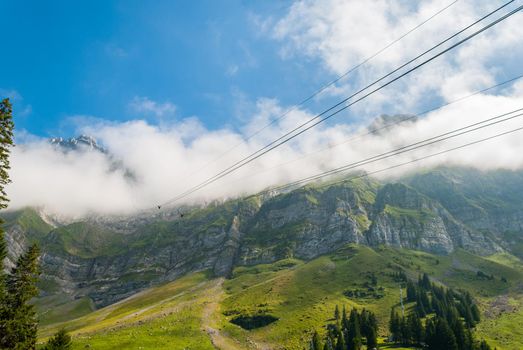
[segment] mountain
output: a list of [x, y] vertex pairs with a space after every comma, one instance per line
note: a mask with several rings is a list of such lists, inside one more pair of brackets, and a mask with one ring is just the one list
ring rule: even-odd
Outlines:
[[[393, 183], [382, 183], [375, 179], [359, 179], [327, 186], [311, 185], [267, 198], [256, 195], [191, 209], [182, 217], [173, 209], [167, 212], [142, 214], [142, 218], [90, 219], [56, 227], [32, 208], [5, 215], [11, 257], [16, 257], [27, 242], [38, 241], [42, 248], [44, 295], [59, 291], [73, 298], [89, 297], [98, 306], [108, 305], [154, 284], [172, 280], [189, 272], [210, 269], [218, 276], [229, 276], [234, 267], [268, 263], [290, 257], [308, 260], [332, 252], [347, 243], [356, 243], [376, 247], [382, 245], [420, 250], [438, 254], [448, 254], [460, 248], [482, 256], [505, 251], [521, 257], [523, 217], [522, 203], [523, 173], [506, 171], [486, 172], [470, 169], [441, 168], [400, 179]], [[463, 182], [464, 178], [476, 180]]]
[[61, 137], [49, 139], [49, 143], [65, 151], [76, 151], [80, 150], [97, 151], [103, 153], [108, 153], [106, 149], [99, 145], [96, 140], [92, 137], [87, 135], [82, 135], [66, 139]]
[[[271, 263], [236, 267], [228, 279], [213, 276], [209, 271], [191, 273], [174, 281], [145, 290], [119, 302], [64, 323], [57, 321], [54, 307], [51, 322], [42, 326], [41, 337], [45, 338], [65, 325], [74, 337], [74, 349], [207, 349], [307, 349], [314, 328], [325, 333], [325, 325], [331, 322], [335, 306], [370, 310], [376, 314], [379, 326], [380, 343], [386, 341], [388, 320], [391, 307], [399, 307], [400, 290], [394, 274], [403, 270], [410, 279], [417, 280], [420, 271], [426, 271], [433, 279], [450, 287], [468, 290], [481, 304], [482, 320], [475, 330], [477, 339], [485, 339], [499, 350], [514, 350], [523, 348], [523, 337], [519, 328], [514, 326], [523, 322], [523, 299], [521, 295], [523, 272], [520, 265], [501, 263], [503, 254], [485, 258], [459, 249], [447, 255], [437, 255], [414, 250], [388, 247], [372, 248], [355, 244], [347, 244], [330, 253], [308, 261], [290, 258]], [[268, 320], [253, 329], [244, 329], [231, 321], [250, 316], [262, 315]], [[77, 316], [81, 306], [71, 307], [66, 305]], [[478, 268], [487, 276], [496, 276], [491, 279], [477, 275]], [[413, 308], [413, 303], [405, 302], [406, 312]], [[381, 348], [408, 349], [383, 344]], [[368, 292], [371, 281], [375, 282], [374, 292]]]
[[81, 135], [77, 137], [65, 138], [59, 137], [55, 138], [51, 138], [47, 141], [58, 150], [65, 153], [74, 152], [96, 152], [101, 154], [105, 157], [109, 164], [109, 172], [114, 172], [118, 171], [123, 173], [125, 180], [131, 183], [136, 182], [136, 176], [134, 172], [127, 167], [125, 165], [122, 160], [116, 157], [96, 141], [94, 137], [87, 135]]
[[[349, 245], [391, 264], [399, 264], [394, 254], [406, 254], [410, 257], [399, 265], [411, 270], [411, 275], [428, 270], [434, 272], [440, 281], [472, 290], [480, 285], [491, 299], [511, 291], [522, 294], [523, 222], [523, 171], [480, 171], [475, 169], [442, 167], [412, 174], [392, 181], [382, 181], [372, 178], [362, 178], [329, 184], [311, 184], [289, 192], [260, 195], [215, 202], [205, 206], [186, 208], [182, 217], [177, 208], [116, 218], [94, 217], [65, 225], [51, 220], [40, 211], [31, 208], [2, 214], [5, 222], [11, 264], [29, 242], [38, 242], [42, 250], [41, 296], [36, 302], [41, 314], [42, 324], [55, 324], [90, 312], [119, 302], [149, 288], [200, 273], [206, 278], [196, 286], [219, 283], [241, 292], [231, 281], [236, 279], [241, 286], [247, 277], [246, 288], [261, 276], [241, 277], [239, 271], [257, 271], [269, 265], [293, 275], [296, 261], [306, 267], [329, 256], [336, 261], [338, 252]], [[485, 270], [487, 275], [492, 273], [499, 281], [490, 287], [476, 281], [476, 272]], [[444, 271], [433, 266], [436, 260], [445, 267]], [[507, 276], [509, 282], [501, 282], [501, 276]], [[381, 256], [384, 248], [388, 253], [387, 258]], [[321, 268], [313, 274], [322, 275]]]

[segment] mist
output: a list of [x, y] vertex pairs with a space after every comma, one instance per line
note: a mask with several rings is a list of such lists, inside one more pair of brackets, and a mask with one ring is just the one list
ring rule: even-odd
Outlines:
[[[137, 113], [151, 113], [157, 117], [171, 114], [156, 124], [144, 117], [122, 122], [106, 121], [94, 118], [77, 118], [77, 133], [91, 135], [106, 148], [110, 156], [97, 152], [63, 152], [42, 139], [18, 131], [19, 144], [13, 149], [11, 175], [13, 182], [7, 188], [12, 210], [27, 206], [37, 206], [56, 214], [77, 217], [93, 214], [127, 214], [152, 208], [168, 201], [221, 171], [321, 112], [312, 107], [297, 108], [269, 126], [264, 127], [292, 107], [273, 98], [259, 98], [234, 128], [226, 127], [211, 131], [196, 117], [187, 118], [178, 114], [175, 102], [158, 103], [146, 97], [135, 97], [129, 106]], [[350, 108], [350, 113], [342, 113], [218, 181], [171, 205], [198, 203], [250, 194], [351, 163], [461, 127], [523, 107], [523, 85], [521, 81], [487, 93], [483, 93], [422, 116], [415, 122], [406, 122], [366, 136], [369, 125], [383, 114], [416, 114], [434, 105], [449, 102], [517, 75], [523, 47], [520, 43], [523, 29], [511, 18], [457, 49]], [[362, 61], [443, 7], [440, 1], [428, 1], [415, 5], [402, 1], [363, 3], [359, 1], [330, 0], [325, 2], [302, 1], [294, 3], [281, 18], [254, 18], [261, 35], [280, 44], [282, 61], [300, 56], [317, 62], [327, 77], [335, 77]], [[338, 101], [475, 20], [494, 7], [492, 3], [463, 0], [368, 62], [347, 79], [342, 79], [318, 96], [316, 100], [326, 101], [325, 97]], [[523, 165], [523, 132], [516, 132], [496, 139], [381, 173], [380, 177], [396, 177], [408, 172], [440, 165], [469, 166], [484, 170], [501, 169], [520, 169]], [[522, 118], [518, 117], [494, 126], [355, 169], [372, 172], [522, 126]]]
[[[295, 110], [257, 135], [245, 141], [252, 132], [261, 128], [285, 111], [276, 101], [264, 99], [257, 102], [257, 109], [250, 122], [242, 126], [240, 133], [229, 129], [207, 130], [196, 118], [184, 119], [171, 124], [153, 125], [141, 119], [120, 123], [98, 121], [93, 125], [80, 125], [77, 131], [94, 136], [108, 151], [109, 156], [100, 152], [83, 150], [65, 152], [42, 139], [30, 138], [13, 148], [11, 175], [13, 182], [7, 187], [11, 210], [29, 206], [40, 207], [51, 213], [72, 217], [96, 214], [127, 214], [152, 208], [173, 198], [257, 150], [296, 125], [315, 116], [308, 110]], [[220, 180], [171, 205], [197, 203], [255, 193], [271, 186], [280, 185], [379, 154], [522, 107], [523, 101], [520, 84], [501, 95], [478, 95], [427, 115], [414, 122], [410, 121], [401, 123], [377, 133], [367, 134], [370, 120], [357, 125], [343, 122], [343, 118], [334, 123], [317, 127]], [[441, 165], [469, 166], [484, 170], [499, 169], [520, 169], [523, 165], [523, 158], [519, 151], [523, 146], [523, 132], [517, 132], [496, 139], [379, 174], [381, 178], [397, 176], [413, 170]], [[522, 117], [517, 118], [452, 139], [355, 169], [371, 172], [515, 128], [523, 126]]]

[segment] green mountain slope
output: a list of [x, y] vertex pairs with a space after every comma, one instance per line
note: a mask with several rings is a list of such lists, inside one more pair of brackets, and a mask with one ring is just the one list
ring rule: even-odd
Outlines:
[[[41, 334], [44, 338], [64, 325], [74, 334], [75, 350], [89, 346], [96, 349], [159, 349], [213, 349], [213, 344], [220, 349], [255, 349], [259, 348], [284, 349], [302, 349], [307, 346], [313, 328], [325, 332], [323, 327], [331, 320], [335, 304], [368, 309], [376, 313], [380, 326], [381, 342], [388, 333], [387, 324], [391, 307], [399, 303], [399, 288], [393, 273], [402, 270], [411, 278], [416, 280], [421, 272], [428, 272], [433, 279], [450, 287], [468, 290], [477, 298], [483, 314], [483, 320], [477, 328], [477, 338], [486, 339], [499, 349], [520, 349], [523, 345], [523, 338], [510, 330], [509, 326], [523, 317], [523, 300], [520, 289], [523, 279], [522, 270], [510, 264], [497, 262], [499, 257], [488, 258], [477, 256], [461, 250], [445, 256], [434, 255], [424, 252], [386, 247], [371, 248], [358, 245], [348, 245], [332, 253], [307, 262], [294, 259], [285, 259], [274, 263], [235, 268], [231, 279], [214, 278], [208, 273], [191, 274], [176, 281], [144, 291], [130, 298], [69, 322], [50, 324], [43, 328]], [[250, 317], [257, 315], [271, 315], [277, 320], [263, 327], [247, 330], [229, 321], [241, 316]], [[478, 270], [493, 280], [478, 276]]]

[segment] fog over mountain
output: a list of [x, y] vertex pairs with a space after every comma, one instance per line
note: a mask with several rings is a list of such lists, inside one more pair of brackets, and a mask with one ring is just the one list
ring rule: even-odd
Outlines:
[[[140, 119], [123, 123], [99, 123], [78, 126], [78, 131], [95, 139], [83, 137], [71, 140], [22, 139], [14, 149], [12, 156], [12, 183], [8, 188], [12, 209], [28, 206], [44, 207], [49, 212], [70, 216], [82, 216], [90, 213], [107, 214], [130, 213], [150, 208], [167, 201], [269, 143], [273, 139], [314, 116], [310, 111], [297, 109], [247, 141], [247, 137], [286, 111], [275, 100], [259, 100], [253, 119], [237, 132], [230, 129], [208, 130], [195, 118], [183, 119], [170, 124], [154, 125]], [[368, 135], [368, 125], [374, 128], [381, 123], [390, 124], [391, 117], [383, 117], [358, 124], [350, 124], [340, 115], [330, 123], [310, 130], [296, 139], [174, 205], [251, 194], [268, 187], [288, 182], [370, 157], [523, 107], [523, 85], [519, 84], [496, 95], [477, 95], [464, 101], [421, 117], [416, 121], [404, 122]], [[385, 172], [379, 176], [389, 177], [407, 172], [416, 167], [428, 167], [441, 164], [471, 166], [480, 169], [517, 169], [523, 165], [523, 159], [517, 151], [523, 144], [521, 131], [491, 141], [428, 159], [422, 162]], [[373, 171], [522, 126], [521, 117], [517, 118], [452, 139], [365, 166], [358, 170]]]
[[[322, 81], [308, 89], [312, 91], [361, 63], [366, 62], [315, 97], [313, 106], [300, 106], [266, 127], [269, 122], [278, 118], [292, 107], [290, 101], [282, 102], [274, 98], [259, 97], [253, 102], [231, 101], [239, 111], [235, 124], [207, 129], [213, 113], [189, 118], [177, 111], [176, 96], [160, 103], [147, 97], [135, 96], [128, 104], [131, 119], [127, 121], [112, 121], [91, 117], [75, 117], [77, 133], [92, 136], [106, 152], [92, 152], [94, 145], [86, 139], [88, 147], [80, 147], [58, 137], [51, 144], [45, 139], [36, 139], [19, 129], [18, 144], [12, 155], [12, 184], [8, 188], [12, 208], [40, 206], [51, 212], [79, 217], [91, 213], [116, 214], [133, 212], [157, 206], [198, 184], [259, 149], [322, 111], [321, 104], [330, 106], [462, 29], [499, 5], [490, 2], [462, 1], [451, 6], [424, 26], [419, 24], [444, 8], [440, 1], [425, 1], [415, 6], [405, 1], [379, 1], [363, 5], [360, 1], [331, 1], [320, 2], [302, 1], [294, 3], [278, 17], [251, 15], [248, 20], [257, 30], [257, 35], [278, 46], [281, 62], [287, 64], [299, 58], [306, 59], [317, 64]], [[523, 107], [523, 83], [519, 80], [494, 90], [487, 91], [418, 118], [417, 122], [408, 122], [362, 137], [368, 127], [390, 120], [379, 115], [412, 115], [458, 99], [521, 74], [518, 60], [523, 51], [519, 41], [523, 34], [523, 26], [517, 26], [514, 18], [510, 18], [401, 79], [320, 125], [217, 182], [174, 204], [190, 203], [254, 193], [267, 187], [285, 183], [353, 162]], [[482, 169], [514, 169], [523, 166], [523, 158], [517, 151], [523, 144], [521, 133], [514, 133], [495, 140], [429, 159], [413, 166], [431, 166], [439, 164], [454, 164]], [[361, 168], [369, 172], [522, 126], [520, 118], [515, 119], [454, 139]], [[482, 24], [476, 24], [437, 50], [442, 49], [479, 29]], [[413, 167], [403, 167], [379, 176], [391, 176], [408, 171]], [[56, 144], [67, 146], [68, 151], [58, 148]], [[413, 63], [427, 59], [427, 55]]]

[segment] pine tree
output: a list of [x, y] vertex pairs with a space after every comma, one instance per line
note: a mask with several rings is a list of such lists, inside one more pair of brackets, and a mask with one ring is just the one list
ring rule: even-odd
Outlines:
[[19, 257], [15, 266], [7, 277], [6, 282], [6, 287], [7, 293], [5, 299], [8, 306], [3, 313], [3, 319], [5, 327], [5, 332], [0, 342], [0, 348], [17, 349], [33, 349], [36, 343], [37, 329], [37, 325], [36, 314], [33, 306], [28, 302], [39, 293], [36, 284], [39, 273], [38, 259], [39, 255], [38, 245], [33, 244], [28, 251]]
[[409, 281], [407, 283], [407, 301], [412, 302], [416, 301], [417, 299], [417, 294], [416, 287], [413, 282]]
[[408, 318], [408, 323], [410, 330], [410, 343], [413, 344], [420, 344], [422, 341], [424, 336], [424, 332], [421, 320], [416, 313], [412, 313]]
[[[72, 348], [71, 337], [64, 329], [62, 329], [56, 333], [53, 337], [51, 337], [44, 348], [44, 350], [68, 350]], [[313, 350], [321, 350], [321, 348], [316, 348]]]
[[327, 336], [324, 347], [323, 346], [323, 350], [334, 350], [332, 343], [332, 339], [328, 336]]
[[420, 295], [421, 302], [426, 313], [430, 313], [432, 310], [432, 305], [426, 291], [420, 289], [419, 295]]
[[401, 339], [401, 327], [400, 320], [398, 314], [393, 310], [395, 309], [391, 309], [391, 313], [389, 323], [389, 329], [392, 337], [395, 342], [399, 342]]
[[425, 317], [427, 313], [424, 306], [422, 299], [420, 294], [417, 294], [417, 298], [416, 303], [415, 310], [419, 317], [421, 318]]
[[405, 317], [401, 317], [400, 320], [400, 329], [401, 339], [401, 343], [406, 345], [410, 344], [410, 340], [412, 337], [410, 326]]
[[[6, 193], [5, 188], [10, 182], [10, 178], [8, 172], [10, 165], [9, 159], [10, 149], [14, 144], [13, 139], [13, 134], [14, 124], [12, 118], [12, 108], [9, 99], [5, 99], [0, 102], [0, 210], [6, 208], [9, 200]], [[9, 303], [7, 299], [6, 278], [4, 271], [4, 261], [7, 256], [7, 246], [4, 237], [4, 233], [2, 227], [3, 222], [0, 218], [0, 348], [4, 348], [4, 340], [7, 336], [7, 329], [8, 313], [10, 309]]]
[[320, 337], [317, 331], [315, 331], [311, 340], [310, 349], [311, 350], [322, 350], [322, 347]]
[[420, 287], [421, 287], [426, 290], [430, 290], [431, 288], [431, 284], [430, 279], [428, 275], [429, 274], [424, 273], [422, 278], [420, 281]]
[[340, 332], [337, 338], [335, 349], [336, 350], [346, 350], [345, 340], [344, 339], [343, 332]]
[[427, 318], [425, 326], [425, 343], [428, 344], [434, 342], [435, 332], [435, 325], [433, 319], [429, 318]]
[[472, 317], [474, 321], [474, 324], [476, 324], [480, 321], [481, 317], [480, 316], [480, 312], [476, 304], [471, 300], [471, 305], [470, 309], [472, 314]]
[[480, 344], [479, 345], [479, 350], [491, 350], [491, 348], [485, 340], [482, 340]]
[[338, 321], [340, 318], [340, 313], [338, 305], [336, 305], [335, 308], [334, 315], [334, 319]]
[[438, 318], [435, 323], [433, 329], [428, 330], [428, 321], [426, 332], [427, 333], [426, 342], [429, 350], [458, 350], [457, 342], [455, 336], [453, 332], [447, 323], [446, 320], [442, 318]]
[[470, 340], [461, 320], [458, 320], [452, 324], [451, 327], [456, 338], [456, 341], [458, 345], [458, 349], [461, 350], [470, 350], [471, 348]]
[[372, 349], [377, 348], [377, 334], [375, 329], [371, 328], [370, 328], [369, 332], [366, 337], [367, 341], [367, 349], [371, 350]]
[[346, 310], [346, 308], [344, 304], [342, 311], [341, 323], [343, 329], [348, 329], [348, 320]]
[[12, 119], [12, 107], [8, 98], [0, 102], [0, 209], [6, 208], [9, 200], [5, 191], [5, 186], [10, 183], [8, 171], [10, 168], [9, 156], [10, 152], [10, 148], [14, 146], [13, 138], [14, 136], [13, 132], [14, 126]]
[[361, 331], [359, 323], [359, 317], [356, 309], [352, 309], [349, 318], [349, 322], [347, 341], [350, 350], [359, 350], [361, 347]]

